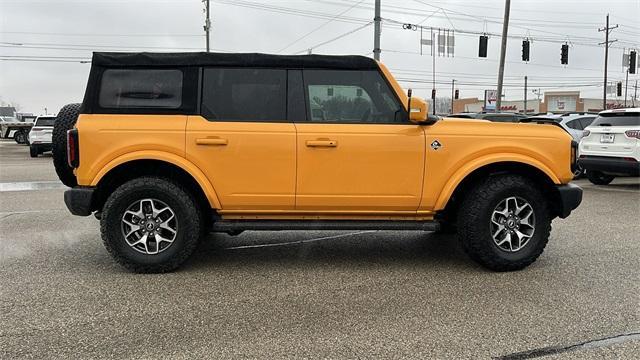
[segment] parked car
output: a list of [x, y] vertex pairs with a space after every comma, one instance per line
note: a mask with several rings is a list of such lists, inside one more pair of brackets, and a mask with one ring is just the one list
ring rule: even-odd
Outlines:
[[459, 113], [448, 115], [447, 117], [457, 118], [461, 118], [478, 119], [487, 120], [495, 122], [519, 122], [519, 120], [528, 117], [522, 114], [505, 112], [506, 113], [497, 113], [487, 112], [473, 113], [469, 113]]
[[579, 146], [579, 163], [587, 172], [587, 177], [593, 184], [602, 185], [607, 185], [617, 176], [640, 176], [640, 108], [625, 109], [607, 110], [600, 113], [590, 126], [586, 127], [584, 134]]
[[[597, 115], [585, 114], [564, 114], [562, 115], [550, 115], [527, 117], [529, 118], [521, 119], [522, 122], [551, 121], [553, 121], [557, 123], [570, 134], [577, 143], [579, 143], [582, 137], [584, 132], [583, 130], [593, 122]], [[579, 163], [574, 170], [574, 178], [577, 179], [582, 177], [585, 175], [585, 171]]]
[[52, 116], [40, 116], [36, 118], [34, 125], [29, 134], [30, 152], [30, 156], [35, 158], [41, 153], [52, 150], [52, 135], [54, 124], [56, 118], [53, 114]]
[[0, 138], [12, 138], [19, 144], [28, 144], [28, 134], [30, 130], [34, 123], [28, 122], [23, 122], [14, 117], [0, 116]]
[[115, 261], [135, 272], [164, 272], [176, 269], [195, 251], [198, 241], [209, 231], [237, 234], [246, 230], [329, 230], [346, 229], [435, 230], [445, 227], [456, 229], [463, 247], [473, 260], [494, 271], [520, 270], [535, 261], [547, 245], [553, 218], [567, 216], [581, 203], [582, 189], [571, 183], [577, 148], [569, 135], [556, 125], [500, 123], [459, 119], [429, 119], [426, 100], [406, 94], [385, 66], [371, 58], [356, 56], [183, 53], [94, 53], [84, 103], [65, 105], [58, 115], [53, 132], [54, 166], [62, 182], [71, 187], [63, 196], [72, 215], [99, 217], [103, 242]]

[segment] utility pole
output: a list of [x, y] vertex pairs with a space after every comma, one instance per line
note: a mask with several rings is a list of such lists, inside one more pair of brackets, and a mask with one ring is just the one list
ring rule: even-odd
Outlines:
[[527, 76], [524, 76], [524, 113], [526, 116], [527, 112], [527, 80], [528, 80]]
[[499, 112], [501, 108], [501, 99], [503, 87], [504, 67], [505, 61], [507, 40], [508, 28], [510, 9], [510, 0], [505, 0], [505, 4], [503, 26], [501, 42], [501, 46], [500, 61], [499, 67], [497, 96], [496, 107], [496, 112]]
[[609, 44], [618, 40], [609, 40], [609, 35], [612, 30], [618, 27], [618, 24], [611, 28], [609, 25], [609, 14], [606, 15], [606, 27], [598, 29], [599, 32], [605, 32], [605, 42], [599, 43], [600, 45], [605, 44], [605, 53], [604, 76], [604, 80], [603, 103], [603, 110], [606, 110], [607, 86], [607, 76], [608, 60], [608, 56]]
[[205, 4], [206, 19], [205, 21], [204, 30], [206, 34], [206, 52], [210, 52], [210, 29], [211, 25], [210, 18], [210, 0], [202, 0]]
[[381, 0], [375, 0], [375, 5], [374, 28], [374, 47], [373, 51], [374, 59], [378, 61], [380, 60], [380, 53], [381, 51], [380, 46], [381, 24]]
[[629, 69], [627, 68], [626, 75], [625, 86], [624, 103], [625, 108], [627, 104], [627, 91], [628, 85]]
[[435, 53], [436, 49], [436, 45], [435, 41], [436, 39], [435, 35], [432, 30], [432, 63], [432, 97], [433, 109], [432, 111], [433, 115], [436, 115], [436, 77], [435, 79], [436, 57]]
[[454, 112], [454, 97], [455, 79], [452, 79], [451, 99], [451, 114], [455, 113]]

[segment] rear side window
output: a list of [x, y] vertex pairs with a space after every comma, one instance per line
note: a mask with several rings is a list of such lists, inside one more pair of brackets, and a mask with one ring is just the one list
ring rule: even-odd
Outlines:
[[287, 81], [286, 70], [280, 69], [233, 68], [209, 68], [204, 70], [202, 101], [202, 115], [209, 120], [224, 121], [275, 122], [286, 121], [287, 117], [286, 109], [287, 89]]
[[46, 117], [44, 118], [38, 118], [36, 121], [35, 126], [50, 126], [50, 127], [54, 126], [55, 118], [56, 117]]
[[640, 113], [636, 112], [628, 112], [622, 113], [608, 113], [599, 115], [591, 125], [592, 126], [640, 126]]
[[106, 69], [102, 75], [99, 96], [99, 107], [110, 109], [143, 108], [176, 109], [181, 107], [182, 103], [183, 77], [183, 71], [175, 69]]
[[582, 127], [583, 129], [591, 125], [595, 118], [596, 117], [584, 117], [579, 119], [580, 123], [581, 121]]
[[576, 120], [572, 120], [566, 123], [567, 126], [572, 129], [581, 130], [583, 129], [582, 125], [579, 120], [580, 119], [574, 119]]

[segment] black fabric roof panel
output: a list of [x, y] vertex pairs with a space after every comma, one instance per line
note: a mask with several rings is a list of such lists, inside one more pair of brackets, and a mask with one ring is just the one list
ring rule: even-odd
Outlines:
[[271, 67], [296, 68], [356, 69], [377, 69], [377, 62], [370, 58], [362, 56], [306, 55], [277, 55], [257, 53], [217, 53], [195, 52], [171, 53], [159, 53], [141, 52], [135, 53], [113, 52], [93, 52], [92, 65], [104, 67], [145, 67], [168, 66], [210, 66], [233, 67]]

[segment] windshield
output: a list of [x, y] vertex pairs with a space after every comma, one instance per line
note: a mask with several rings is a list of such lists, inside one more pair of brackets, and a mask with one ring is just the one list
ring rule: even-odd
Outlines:
[[607, 113], [599, 115], [596, 119], [590, 126], [640, 126], [640, 112], [621, 112], [619, 113]]
[[36, 120], [35, 126], [54, 126], [55, 118], [56, 117], [41, 117]]

